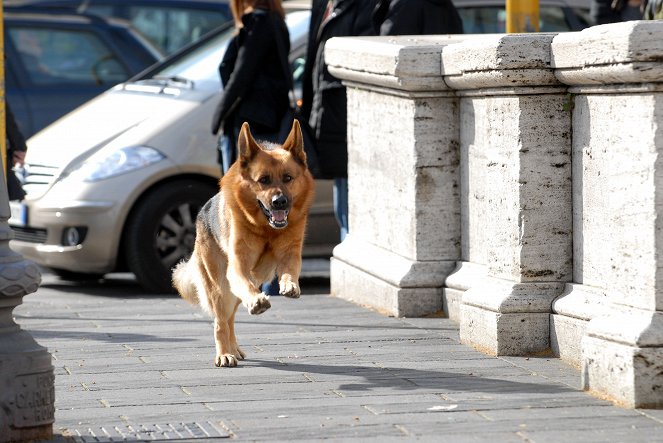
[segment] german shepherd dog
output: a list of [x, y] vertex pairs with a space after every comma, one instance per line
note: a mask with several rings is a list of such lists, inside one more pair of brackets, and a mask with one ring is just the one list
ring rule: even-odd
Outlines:
[[195, 305], [199, 305], [214, 317], [214, 332], [216, 347], [215, 365], [219, 367], [233, 367], [246, 356], [236, 342], [234, 327], [235, 314], [240, 303], [252, 314], [260, 314], [271, 307], [269, 297], [260, 291], [260, 286], [277, 275], [279, 279], [279, 294], [296, 299], [300, 296], [299, 277], [301, 269], [301, 256], [308, 213], [314, 197], [314, 180], [308, 169], [299, 122], [295, 120], [284, 145], [255, 142], [247, 122], [243, 124], [238, 139], [238, 158], [220, 182], [220, 191], [206, 203], [197, 216], [195, 246], [190, 260], [179, 263], [173, 271], [172, 282], [182, 298]]

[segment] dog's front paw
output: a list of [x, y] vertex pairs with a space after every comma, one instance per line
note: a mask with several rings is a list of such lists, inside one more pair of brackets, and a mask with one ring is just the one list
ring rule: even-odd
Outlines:
[[218, 354], [215, 358], [215, 366], [220, 367], [236, 367], [238, 362], [236, 356], [232, 354]]
[[287, 281], [280, 281], [280, 287], [279, 294], [286, 297], [293, 298], [300, 298], [301, 291], [297, 283], [290, 280]]
[[244, 360], [246, 355], [239, 347], [240, 346], [236, 346], [235, 349], [235, 351], [233, 353], [237, 360]]
[[270, 303], [268, 298], [263, 292], [255, 298], [251, 304], [247, 306], [248, 310], [251, 315], [256, 315], [260, 314], [264, 312], [271, 307], [271, 303]]

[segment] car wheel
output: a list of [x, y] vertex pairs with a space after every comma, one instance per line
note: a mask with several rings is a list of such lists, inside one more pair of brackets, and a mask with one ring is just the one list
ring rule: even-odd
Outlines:
[[176, 181], [158, 187], [142, 198], [126, 225], [123, 247], [127, 264], [136, 277], [140, 285], [149, 292], [170, 293], [174, 292], [171, 282], [171, 269], [183, 259], [188, 258], [192, 253], [195, 241], [195, 223], [197, 214], [207, 200], [216, 193], [217, 189], [209, 184], [193, 181]]

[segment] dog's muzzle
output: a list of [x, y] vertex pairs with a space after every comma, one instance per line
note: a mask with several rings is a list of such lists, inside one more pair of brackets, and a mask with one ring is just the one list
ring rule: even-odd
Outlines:
[[271, 227], [278, 229], [286, 228], [288, 222], [287, 218], [289, 213], [289, 200], [282, 194], [278, 194], [273, 197], [271, 201], [270, 208], [267, 208], [259, 199], [258, 202]]

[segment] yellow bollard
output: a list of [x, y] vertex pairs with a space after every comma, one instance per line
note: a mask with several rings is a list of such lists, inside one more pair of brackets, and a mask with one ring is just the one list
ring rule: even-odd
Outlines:
[[539, 0], [506, 0], [506, 33], [518, 33], [539, 32]]

